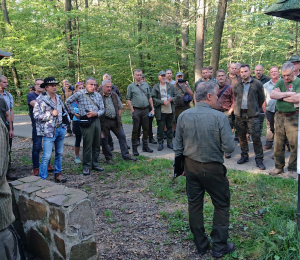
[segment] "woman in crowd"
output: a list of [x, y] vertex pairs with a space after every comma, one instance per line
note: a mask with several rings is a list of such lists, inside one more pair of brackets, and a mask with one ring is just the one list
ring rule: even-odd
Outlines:
[[[79, 157], [80, 145], [82, 137], [82, 136], [79, 123], [80, 123], [80, 121], [74, 114], [73, 119], [73, 132], [75, 135], [75, 163], [81, 163], [81, 161]], [[82, 82], [77, 82], [75, 85], [75, 93], [84, 89], [84, 86]], [[77, 101], [76, 101], [72, 103], [72, 105], [74, 109], [77, 114], [79, 113], [78, 109], [78, 105]]]

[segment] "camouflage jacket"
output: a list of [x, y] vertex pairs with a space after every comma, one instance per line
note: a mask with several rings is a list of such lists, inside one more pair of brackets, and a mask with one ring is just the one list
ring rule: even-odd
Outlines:
[[[33, 115], [36, 120], [36, 127], [37, 135], [40, 136], [50, 137], [51, 138], [55, 136], [56, 127], [57, 129], [60, 125], [66, 129], [70, 119], [66, 109], [65, 108], [62, 100], [60, 96], [56, 94], [57, 105], [50, 99], [46, 93], [40, 95], [36, 100], [33, 111]], [[59, 112], [58, 116], [53, 116], [52, 114], [54, 109], [57, 109]]]

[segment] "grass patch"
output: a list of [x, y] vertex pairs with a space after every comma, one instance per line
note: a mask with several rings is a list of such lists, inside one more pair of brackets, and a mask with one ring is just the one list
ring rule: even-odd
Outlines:
[[[132, 125], [132, 114], [131, 110], [127, 108], [128, 109], [123, 109], [122, 112], [122, 123], [124, 124], [128, 124]], [[154, 118], [152, 126], [155, 127], [157, 127], [157, 123], [155, 118]]]

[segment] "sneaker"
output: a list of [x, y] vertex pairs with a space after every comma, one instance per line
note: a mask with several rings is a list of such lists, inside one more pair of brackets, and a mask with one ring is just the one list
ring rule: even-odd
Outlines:
[[89, 168], [83, 168], [83, 175], [90, 175], [90, 171]]
[[55, 182], [59, 182], [64, 183], [68, 180], [64, 177], [63, 176], [61, 172], [60, 172], [56, 174], [55, 175]]
[[231, 159], [231, 153], [225, 153], [225, 158], [229, 159], [230, 157]]
[[77, 164], [81, 163], [81, 161], [79, 157], [75, 157], [75, 163]]
[[129, 157], [123, 159], [126, 161], [132, 160], [133, 161], [137, 161], [137, 159], [133, 157], [129, 156]]
[[224, 256], [225, 255], [235, 251], [235, 247], [233, 243], [228, 243], [224, 248], [219, 251], [214, 251], [213, 249], [212, 253], [213, 257], [219, 258]]
[[283, 173], [283, 169], [279, 169], [275, 168], [273, 170], [268, 173], [272, 176], [276, 176], [282, 173]]
[[47, 170], [49, 172], [53, 172], [54, 170], [54, 168], [49, 164], [48, 163]]
[[103, 170], [104, 172], [104, 168], [101, 168], [99, 165], [97, 166], [92, 167], [93, 170], [102, 172]]
[[39, 168], [34, 168], [36, 169], [32, 169], [32, 175], [34, 176], [38, 176], [39, 174]]
[[106, 163], [109, 165], [114, 165], [114, 162], [111, 160], [106, 160]]
[[65, 137], [71, 137], [72, 135], [72, 133], [67, 133], [66, 132]]

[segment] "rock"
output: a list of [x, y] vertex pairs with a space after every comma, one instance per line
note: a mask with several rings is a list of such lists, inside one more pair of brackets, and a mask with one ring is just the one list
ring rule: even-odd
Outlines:
[[76, 245], [71, 248], [71, 253], [70, 260], [86, 260], [96, 255], [97, 255], [96, 242], [92, 242], [88, 243], [83, 243]]
[[27, 250], [33, 255], [46, 260], [51, 259], [50, 251], [48, 243], [42, 235], [36, 230], [32, 228], [31, 228], [27, 234]]
[[65, 244], [64, 240], [60, 238], [55, 234], [54, 233], [54, 238], [55, 244], [59, 252], [63, 257], [65, 259], [66, 257]]
[[61, 233], [62, 232], [65, 230], [65, 215], [60, 209], [55, 207], [51, 207], [50, 209], [49, 220], [49, 224], [50, 224], [52, 229], [56, 231], [59, 229]]

